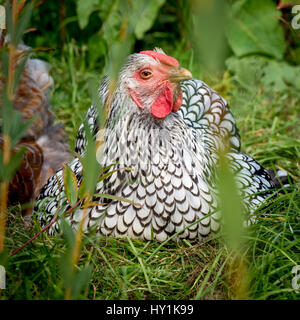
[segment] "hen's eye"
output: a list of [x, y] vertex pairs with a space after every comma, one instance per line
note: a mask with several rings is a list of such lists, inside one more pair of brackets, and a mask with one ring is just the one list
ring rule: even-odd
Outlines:
[[149, 79], [152, 75], [152, 71], [150, 70], [144, 70], [140, 72], [140, 75], [142, 79]]

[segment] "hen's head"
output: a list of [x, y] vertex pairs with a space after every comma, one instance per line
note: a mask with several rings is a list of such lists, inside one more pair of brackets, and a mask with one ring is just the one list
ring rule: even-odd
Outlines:
[[151, 112], [154, 117], [159, 118], [163, 118], [172, 112], [176, 112], [180, 107], [182, 103], [182, 94], [180, 86], [180, 81], [191, 79], [192, 75], [189, 71], [181, 67], [176, 59], [165, 54], [160, 50], [154, 51], [143, 51], [137, 54], [130, 55], [120, 75], [120, 81], [121, 89], [130, 95], [138, 108], [143, 109], [147, 114]]

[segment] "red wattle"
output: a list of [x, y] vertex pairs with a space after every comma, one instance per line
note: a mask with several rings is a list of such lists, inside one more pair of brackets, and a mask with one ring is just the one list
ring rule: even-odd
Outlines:
[[165, 87], [167, 88], [162, 92], [151, 106], [151, 111], [153, 115], [157, 118], [163, 118], [170, 114], [172, 110], [173, 101], [173, 97], [171, 89], [169, 87]]

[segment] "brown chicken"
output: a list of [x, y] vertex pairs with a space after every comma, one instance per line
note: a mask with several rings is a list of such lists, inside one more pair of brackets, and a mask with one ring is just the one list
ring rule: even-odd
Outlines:
[[[27, 142], [23, 141], [18, 143], [12, 152], [13, 154], [21, 148], [25, 148], [25, 149], [19, 169], [16, 172], [14, 176], [9, 185], [8, 200], [10, 205], [24, 204], [32, 202], [34, 199], [38, 190], [37, 186], [40, 182], [40, 178], [44, 161], [43, 152], [37, 143], [29, 141]], [[3, 149], [3, 139], [4, 138], [0, 137], [0, 148]], [[21, 212], [26, 213], [27, 211], [26, 209]]]
[[[48, 71], [48, 65], [41, 60], [29, 58], [22, 73], [13, 101], [14, 108], [20, 112], [24, 121], [34, 118], [35, 120], [21, 140], [12, 151], [13, 153], [22, 147], [26, 149], [23, 155], [21, 164], [10, 183], [8, 198], [9, 205], [32, 203], [39, 192], [50, 176], [62, 166], [64, 162], [70, 160], [70, 155], [69, 148], [66, 142], [67, 136], [64, 127], [61, 123], [55, 124], [55, 117], [53, 113], [50, 109], [50, 103], [47, 94], [49, 90], [53, 85], [53, 80]], [[1, 97], [4, 84], [4, 79], [0, 76], [0, 93]], [[28, 48], [24, 46], [19, 46], [17, 54], [21, 54]], [[22, 210], [23, 214], [30, 213], [31, 209]], [[3, 149], [3, 138], [0, 138], [0, 148]]]

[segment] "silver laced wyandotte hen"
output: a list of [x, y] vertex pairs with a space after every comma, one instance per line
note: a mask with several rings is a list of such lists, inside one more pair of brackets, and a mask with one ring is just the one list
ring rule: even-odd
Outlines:
[[[67, 142], [67, 136], [64, 127], [61, 123], [55, 123], [55, 117], [50, 107], [50, 102], [47, 94], [49, 90], [53, 85], [53, 80], [48, 71], [49, 68], [46, 62], [38, 59], [34, 59], [29, 57], [22, 72], [16, 91], [13, 98], [13, 107], [20, 112], [24, 121], [33, 120], [33, 122], [12, 152], [16, 152], [20, 148], [25, 147], [25, 151], [21, 163], [9, 185], [8, 204], [12, 205], [32, 203], [40, 191], [51, 175], [57, 171], [64, 163], [71, 160], [69, 149]], [[18, 48], [15, 52], [15, 62], [14, 69], [19, 63], [20, 59], [26, 52], [29, 48], [20, 44]], [[0, 76], [0, 96], [4, 86], [4, 78]], [[29, 214], [33, 208], [29, 208], [22, 211], [23, 214]], [[0, 148], [3, 149], [3, 139], [0, 135]]]
[[[250, 216], [274, 191], [275, 186], [269, 174], [261, 165], [248, 155], [240, 152], [240, 137], [233, 117], [224, 99], [202, 81], [193, 79], [189, 71], [181, 67], [176, 59], [166, 55], [160, 48], [153, 51], [144, 51], [129, 56], [119, 75], [115, 91], [112, 97], [102, 145], [96, 151], [98, 161], [112, 173], [97, 183], [95, 197], [91, 200], [96, 204], [89, 208], [84, 227], [84, 231], [93, 230], [106, 236], [126, 237], [163, 242], [176, 233], [175, 239], [201, 240], [220, 229], [221, 216], [217, 208], [217, 193], [215, 179], [215, 169], [218, 158], [218, 152], [225, 140], [230, 143], [230, 151], [227, 155], [242, 198]], [[65, 212], [70, 208], [64, 191], [63, 170], [59, 171], [51, 177], [39, 195], [35, 210], [43, 226], [49, 224], [59, 209]], [[100, 137], [96, 108], [92, 105], [87, 114], [88, 125], [95, 138]], [[75, 211], [65, 217], [76, 230], [82, 218], [84, 210], [80, 205]], [[76, 146], [76, 153], [84, 155], [86, 146], [84, 125], [78, 131]], [[68, 165], [77, 177], [79, 186], [82, 182], [82, 162], [76, 158]], [[99, 89], [101, 100], [105, 103], [109, 93], [109, 79], [105, 77]], [[61, 229], [59, 219], [49, 227], [49, 233], [55, 233]], [[120, 198], [106, 199], [98, 194], [109, 194]], [[120, 197], [126, 199], [131, 201], [121, 201]]]

